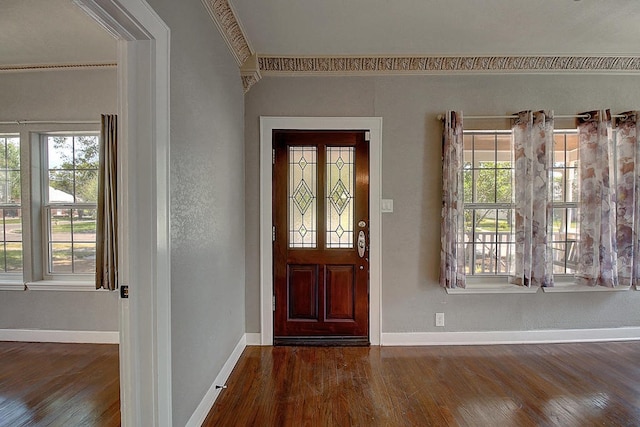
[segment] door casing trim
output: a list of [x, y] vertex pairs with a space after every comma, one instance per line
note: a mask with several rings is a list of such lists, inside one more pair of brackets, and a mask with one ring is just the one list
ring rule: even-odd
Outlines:
[[371, 345], [380, 345], [381, 331], [381, 280], [382, 274], [381, 241], [382, 236], [380, 203], [381, 199], [382, 167], [381, 161], [382, 147], [382, 117], [272, 117], [260, 116], [260, 294], [261, 326], [260, 339], [261, 345], [273, 345], [273, 315], [272, 306], [273, 284], [272, 220], [272, 132], [276, 129], [317, 130], [363, 130], [369, 132], [370, 179], [369, 192], [370, 214], [370, 252], [369, 305], [369, 335]]

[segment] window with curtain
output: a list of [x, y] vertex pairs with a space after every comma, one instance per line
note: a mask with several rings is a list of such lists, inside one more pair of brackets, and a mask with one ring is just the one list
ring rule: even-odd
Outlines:
[[14, 133], [0, 133], [0, 289], [11, 290], [24, 290], [26, 284], [29, 289], [95, 289], [96, 257], [96, 226], [100, 138], [97, 130], [67, 132], [41, 133], [27, 129]]
[[628, 287], [638, 276], [637, 256], [638, 180], [635, 113], [622, 113], [613, 121], [608, 111], [595, 111], [580, 115], [576, 129], [554, 129], [553, 112], [527, 111], [515, 116], [511, 130], [466, 131], [462, 128], [462, 112], [448, 112], [445, 121], [443, 148], [443, 206], [441, 284], [448, 288], [463, 288], [470, 284], [489, 280], [527, 287], [550, 287], [564, 283], [615, 288], [620, 283]]
[[43, 204], [44, 208], [47, 275], [66, 274], [94, 274], [96, 266], [96, 216], [98, 184], [99, 151], [100, 147], [98, 134], [57, 134], [43, 136], [46, 159], [45, 188]]

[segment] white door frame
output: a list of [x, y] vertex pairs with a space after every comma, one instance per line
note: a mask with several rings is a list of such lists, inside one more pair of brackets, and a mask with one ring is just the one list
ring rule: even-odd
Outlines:
[[380, 345], [381, 323], [381, 214], [380, 210], [381, 192], [382, 117], [260, 117], [260, 269], [261, 345], [273, 345], [273, 313], [272, 306], [273, 284], [272, 225], [272, 133], [276, 129], [319, 130], [364, 130], [370, 133], [369, 143], [370, 155], [370, 183], [369, 187], [370, 213], [370, 254], [369, 303], [369, 337], [372, 345]]
[[172, 426], [171, 373], [170, 272], [169, 196], [169, 89], [170, 31], [163, 21], [144, 0], [73, 0], [84, 10], [118, 40], [118, 96], [119, 142], [118, 164], [120, 192], [118, 196], [120, 252], [119, 282], [121, 286], [129, 286], [129, 299], [122, 299], [120, 306], [120, 350], [121, 418], [123, 426]]

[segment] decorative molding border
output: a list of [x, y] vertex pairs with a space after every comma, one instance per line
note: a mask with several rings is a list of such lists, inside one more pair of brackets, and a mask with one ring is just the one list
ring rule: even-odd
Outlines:
[[480, 345], [503, 344], [534, 344], [557, 343], [584, 342], [629, 341], [640, 340], [640, 327], [623, 327], [621, 328], [575, 329], [553, 330], [503, 331], [455, 332], [429, 332], [407, 333], [383, 333], [381, 339], [381, 346], [425, 346], [448, 345]]
[[245, 62], [253, 53], [253, 51], [250, 46], [242, 28], [232, 7], [228, 0], [202, 0], [203, 3], [227, 44], [230, 50], [237, 62], [238, 66], [242, 66]]
[[22, 329], [0, 329], [0, 341], [33, 342], [68, 343], [116, 344], [119, 344], [119, 331], [83, 331], [61, 330]]
[[320, 74], [343, 75], [396, 74], [416, 74], [463, 73], [550, 72], [595, 72], [640, 73], [640, 57], [636, 56], [631, 57], [551, 56], [507, 56], [453, 57], [409, 56], [316, 57], [290, 56], [271, 56], [265, 55], [258, 58], [260, 71], [265, 75], [299, 75]]
[[47, 71], [66, 70], [89, 69], [112, 68], [117, 68], [117, 63], [91, 63], [89, 64], [41, 64], [19, 65], [0, 65], [0, 72], [13, 72], [36, 71]]
[[237, 17], [229, 0], [201, 0], [229, 48], [237, 64], [240, 68], [244, 93], [246, 94], [252, 86], [262, 79], [255, 54], [251, 47], [240, 22]]
[[209, 389], [184, 427], [198, 427], [202, 425], [215, 402], [222, 389], [216, 387], [220, 386], [224, 386], [233, 369], [237, 363], [241, 355], [247, 344], [248, 335], [253, 335], [251, 334], [244, 334], [225, 363]]

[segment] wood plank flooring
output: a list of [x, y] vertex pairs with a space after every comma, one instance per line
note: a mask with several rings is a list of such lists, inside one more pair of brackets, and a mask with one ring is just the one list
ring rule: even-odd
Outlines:
[[119, 378], [118, 345], [0, 342], [0, 427], [39, 426], [106, 426], [120, 426]]
[[640, 426], [640, 342], [480, 346], [335, 348], [303, 347], [247, 347], [205, 422], [204, 426], [322, 426], [558, 426]]

